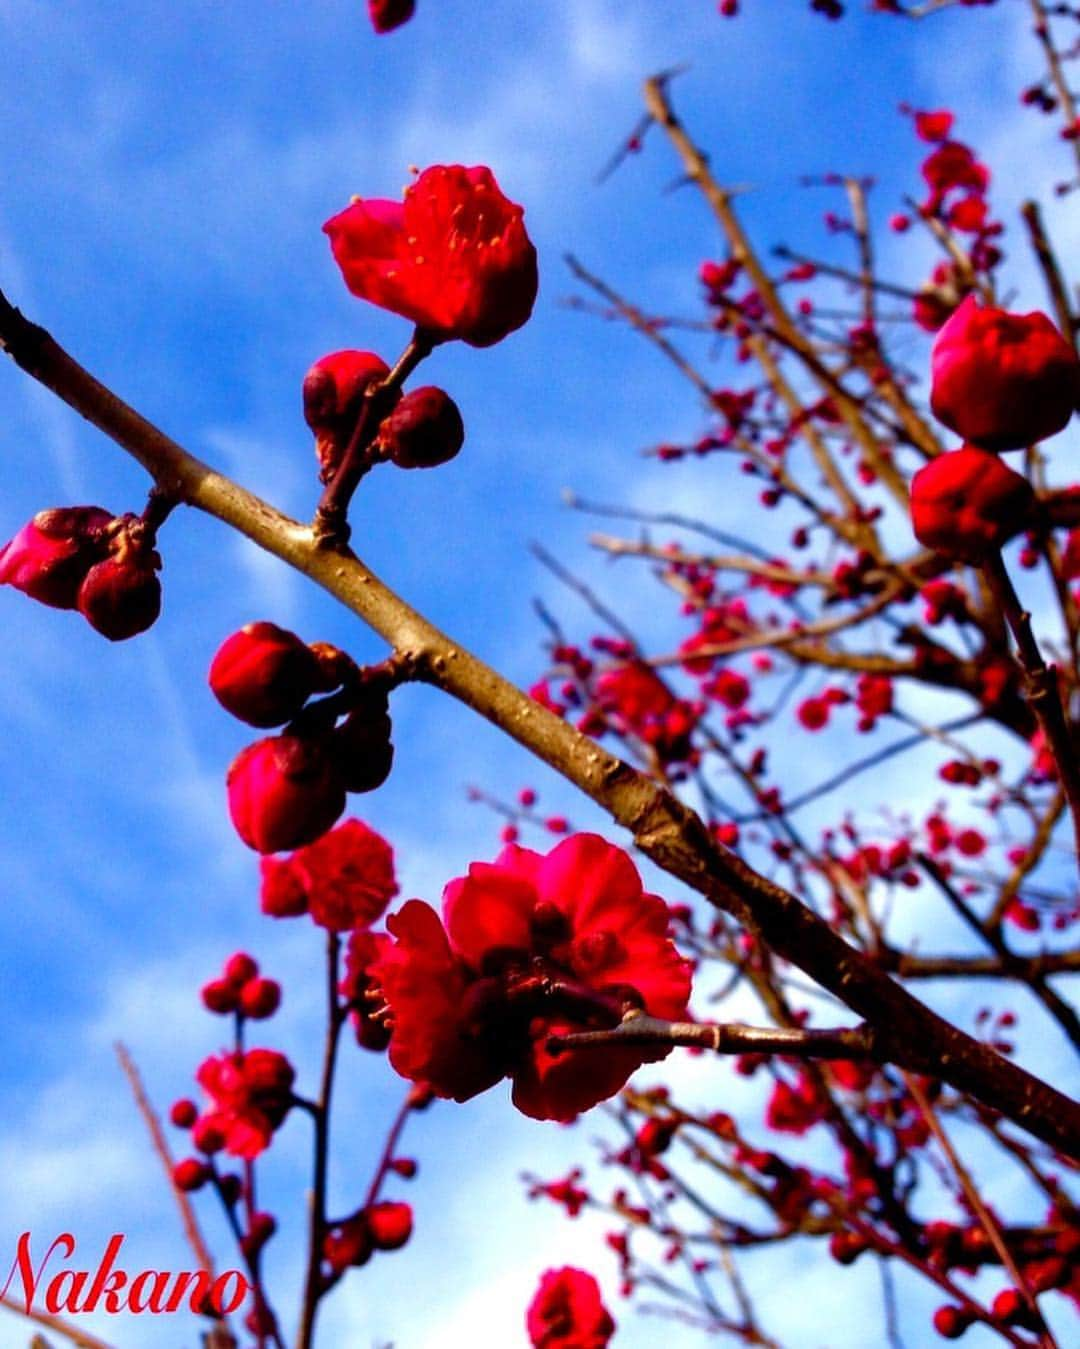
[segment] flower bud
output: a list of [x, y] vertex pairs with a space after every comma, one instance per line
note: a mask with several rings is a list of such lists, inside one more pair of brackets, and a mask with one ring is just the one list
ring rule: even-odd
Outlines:
[[384, 694], [364, 695], [344, 721], [332, 734], [329, 741], [330, 751], [347, 790], [351, 792], [365, 792], [375, 789], [388, 778], [392, 765], [394, 752], [391, 740], [392, 726], [388, 711], [388, 697]]
[[169, 1117], [172, 1124], [177, 1128], [188, 1129], [193, 1125], [197, 1117], [197, 1108], [194, 1102], [186, 1098], [175, 1100], [170, 1108]]
[[0, 584], [9, 584], [41, 603], [59, 608], [72, 609], [77, 607], [79, 589], [89, 569], [101, 554], [103, 532], [113, 519], [110, 513], [98, 507], [72, 507], [40, 511], [0, 551]]
[[305, 420], [316, 436], [316, 453], [320, 467], [320, 480], [327, 483], [337, 470], [360, 414], [366, 389], [373, 383], [380, 382], [389, 374], [389, 367], [375, 353], [345, 349], [323, 357], [310, 368], [303, 382], [303, 409]]
[[205, 1164], [196, 1158], [186, 1158], [177, 1163], [172, 1169], [172, 1178], [174, 1186], [182, 1192], [192, 1192], [202, 1187], [209, 1178], [209, 1170]]
[[225, 1145], [226, 1134], [219, 1120], [214, 1114], [199, 1116], [192, 1129], [192, 1142], [199, 1151], [209, 1155], [219, 1152]]
[[252, 956], [245, 952], [239, 951], [229, 957], [225, 964], [223, 973], [225, 978], [237, 991], [259, 974], [258, 964]]
[[1028, 480], [1007, 467], [993, 454], [969, 445], [936, 458], [916, 473], [910, 486], [913, 530], [920, 542], [942, 555], [977, 564], [1027, 525], [1034, 503], [1034, 493]]
[[401, 468], [430, 468], [449, 461], [460, 451], [464, 440], [464, 426], [460, 412], [453, 400], [442, 390], [433, 386], [426, 386], [410, 392], [403, 397], [395, 409], [381, 424], [378, 438], [386, 456]]
[[250, 1216], [247, 1233], [240, 1238], [240, 1246], [243, 1253], [248, 1259], [254, 1258], [275, 1233], [277, 1229], [277, 1222], [273, 1215], [267, 1212], [257, 1211]]
[[224, 1015], [234, 1012], [238, 1005], [238, 991], [234, 984], [227, 979], [215, 979], [204, 985], [200, 992], [201, 999], [207, 1010], [215, 1014]]
[[940, 331], [933, 346], [931, 406], [938, 419], [967, 440], [983, 448], [1000, 451], [1025, 447], [1064, 429], [1080, 399], [1080, 358], [1046, 315], [1038, 311], [1023, 316], [990, 306], [979, 306], [974, 296], [968, 296]]
[[412, 18], [415, 10], [415, 0], [368, 0], [369, 17], [375, 31], [380, 34], [392, 31]]
[[366, 1210], [366, 1217], [373, 1245], [379, 1250], [393, 1250], [404, 1246], [412, 1235], [413, 1223], [412, 1208], [408, 1203], [387, 1201], [374, 1204]]
[[362, 1266], [370, 1259], [373, 1249], [371, 1235], [364, 1217], [360, 1216], [345, 1223], [327, 1233], [323, 1245], [323, 1257], [335, 1273], [341, 1273], [350, 1266]]
[[281, 1004], [281, 985], [276, 981], [262, 976], [248, 981], [240, 991], [240, 1011], [246, 1016], [252, 1019], [265, 1019], [273, 1015]]
[[220, 704], [231, 714], [253, 726], [264, 728], [282, 725], [297, 715], [320, 681], [318, 660], [308, 647], [294, 634], [269, 622], [255, 622], [247, 625], [226, 639], [217, 651], [209, 670], [209, 685]]
[[257, 852], [270, 853], [296, 848], [312, 842], [326, 832], [345, 809], [345, 790], [342, 780], [322, 741], [290, 735], [281, 735], [259, 741], [243, 749], [233, 762], [227, 774], [229, 813], [240, 837]]
[[78, 591], [78, 608], [93, 628], [112, 641], [126, 640], [148, 629], [158, 617], [161, 607], [161, 585], [156, 573], [161, 564], [159, 555], [149, 546], [134, 543], [130, 536], [121, 534], [116, 542], [113, 555], [91, 567]]

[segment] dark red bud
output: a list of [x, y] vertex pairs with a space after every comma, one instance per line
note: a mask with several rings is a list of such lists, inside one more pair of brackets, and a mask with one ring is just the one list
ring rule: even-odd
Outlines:
[[78, 590], [78, 609], [94, 629], [112, 641], [126, 640], [148, 629], [160, 615], [162, 595], [161, 585], [156, 573], [161, 564], [158, 554], [148, 547], [133, 545], [129, 539], [123, 539], [115, 554], [91, 567]]
[[385, 782], [391, 770], [394, 751], [391, 741], [392, 725], [388, 710], [388, 700], [385, 694], [365, 694], [339, 727], [332, 733], [329, 743], [335, 763], [348, 792], [364, 792], [373, 790]]
[[227, 979], [216, 979], [205, 984], [200, 992], [200, 997], [206, 1009], [216, 1014], [223, 1015], [234, 1012], [238, 1005], [238, 993], [234, 984]]
[[369, 16], [373, 27], [378, 34], [387, 33], [399, 27], [412, 18], [415, 10], [415, 0], [368, 0]]
[[430, 468], [449, 461], [459, 452], [464, 441], [464, 426], [460, 412], [453, 400], [442, 390], [433, 386], [427, 386], [407, 393], [379, 429], [379, 440], [386, 456], [401, 468]]

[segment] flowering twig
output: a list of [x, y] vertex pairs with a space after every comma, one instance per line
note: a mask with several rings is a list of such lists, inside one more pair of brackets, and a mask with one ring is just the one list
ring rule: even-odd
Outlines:
[[162, 1165], [177, 1203], [186, 1237], [200, 1268], [212, 1283], [214, 1276], [213, 1260], [203, 1237], [189, 1195], [173, 1183], [174, 1160], [159, 1119], [146, 1093], [138, 1068], [123, 1042], [115, 1042], [114, 1049], [121, 1067], [127, 1079], [138, 1110], [148, 1130], [154, 1150]]
[[302, 571], [414, 660], [423, 677], [489, 720], [582, 790], [633, 834], [638, 847], [664, 870], [688, 884], [739, 921], [777, 955], [804, 970], [875, 1028], [880, 1056], [917, 1071], [932, 1072], [1066, 1153], [1080, 1156], [1080, 1106], [921, 1004], [792, 894], [760, 874], [717, 842], [697, 813], [523, 693], [416, 612], [348, 551], [320, 549], [311, 529], [296, 522], [191, 455], [89, 374], [43, 329], [29, 322], [0, 294], [0, 344], [24, 370], [80, 412], [136, 458], [165, 490], [232, 526], [261, 547]]

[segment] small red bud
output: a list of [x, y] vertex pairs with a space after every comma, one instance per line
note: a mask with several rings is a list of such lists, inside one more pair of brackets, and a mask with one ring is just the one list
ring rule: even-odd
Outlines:
[[373, 790], [385, 782], [391, 770], [394, 752], [391, 741], [392, 725], [388, 712], [388, 701], [385, 694], [365, 694], [345, 720], [332, 734], [329, 741], [330, 751], [348, 792], [364, 792]]
[[255, 979], [259, 972], [259, 965], [252, 956], [242, 951], [231, 955], [225, 963], [223, 973], [224, 977], [237, 991], [251, 980]]
[[176, 1128], [188, 1129], [193, 1125], [197, 1117], [198, 1112], [195, 1103], [189, 1099], [184, 1098], [176, 1101], [171, 1106], [169, 1115], [170, 1121]]
[[961, 1337], [971, 1324], [972, 1319], [969, 1313], [961, 1308], [949, 1305], [945, 1305], [936, 1309], [933, 1315], [933, 1325], [938, 1334], [947, 1339], [957, 1339]]
[[192, 1142], [199, 1151], [209, 1155], [219, 1152], [225, 1146], [226, 1138], [224, 1131], [212, 1115], [197, 1118], [192, 1130]]
[[397, 1249], [405, 1245], [411, 1236], [413, 1228], [413, 1218], [411, 1206], [407, 1203], [386, 1201], [374, 1204], [366, 1210], [366, 1217], [373, 1245], [378, 1249], [385, 1250]]
[[459, 452], [464, 441], [464, 426], [460, 412], [453, 400], [442, 390], [433, 386], [426, 386], [406, 394], [392, 413], [383, 422], [379, 431], [379, 440], [386, 456], [401, 468], [430, 468], [449, 461]]
[[237, 988], [227, 979], [216, 979], [205, 984], [199, 993], [204, 1006], [210, 1012], [221, 1015], [229, 1014], [237, 1010], [238, 1000]]
[[193, 1192], [202, 1187], [208, 1179], [210, 1173], [208, 1167], [201, 1161], [195, 1158], [186, 1158], [177, 1163], [173, 1168], [172, 1173], [173, 1184], [179, 1190], [185, 1192]]
[[241, 1249], [244, 1255], [250, 1259], [257, 1255], [275, 1233], [277, 1229], [277, 1222], [273, 1215], [267, 1212], [256, 1212], [251, 1215], [248, 1226], [248, 1231], [240, 1240]]
[[368, 0], [369, 17], [376, 32], [381, 34], [389, 32], [399, 27], [412, 18], [415, 10], [415, 0]]
[[240, 1010], [246, 1016], [253, 1019], [265, 1019], [271, 1016], [278, 1010], [281, 1000], [281, 986], [277, 981], [267, 978], [257, 978], [249, 981], [243, 986], [240, 995]]
[[209, 670], [209, 685], [220, 704], [233, 715], [251, 725], [263, 728], [282, 725], [296, 716], [318, 685], [320, 678], [319, 662], [315, 654], [294, 634], [268, 622], [255, 622], [247, 625], [226, 639], [217, 651]]
[[130, 533], [121, 531], [112, 542], [113, 554], [89, 569], [78, 591], [77, 607], [93, 628], [111, 641], [126, 640], [148, 629], [160, 615], [162, 594], [160, 581], [156, 574], [161, 565], [160, 557], [152, 547], [134, 541]]
[[365, 392], [370, 385], [380, 382], [389, 374], [389, 367], [373, 352], [346, 350], [324, 356], [310, 368], [303, 382], [303, 408], [305, 420], [316, 436], [316, 452], [320, 466], [320, 479], [328, 482], [339, 466], [361, 411]]

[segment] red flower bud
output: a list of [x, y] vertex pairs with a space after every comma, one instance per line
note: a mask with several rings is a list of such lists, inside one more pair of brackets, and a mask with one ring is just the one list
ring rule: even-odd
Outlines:
[[971, 1324], [972, 1319], [970, 1314], [965, 1309], [949, 1305], [945, 1305], [936, 1309], [932, 1319], [934, 1327], [938, 1334], [947, 1339], [957, 1339], [961, 1337]]
[[412, 18], [415, 10], [415, 0], [368, 0], [369, 17], [376, 32], [381, 34], [392, 31]]
[[324, 834], [345, 809], [345, 787], [322, 741], [287, 734], [261, 740], [239, 752], [227, 774], [229, 813], [240, 837], [255, 851], [269, 853], [303, 846]]
[[161, 607], [161, 585], [156, 573], [162, 564], [156, 551], [143, 544], [135, 544], [129, 535], [121, 533], [114, 544], [114, 554], [90, 568], [78, 591], [78, 608], [94, 629], [112, 641], [126, 640], [148, 629], [158, 617]]
[[200, 997], [206, 1009], [216, 1014], [224, 1015], [234, 1012], [238, 1005], [238, 991], [234, 984], [227, 979], [216, 979], [205, 984], [200, 992]]
[[240, 1240], [240, 1246], [244, 1255], [250, 1260], [257, 1255], [277, 1230], [277, 1222], [273, 1215], [267, 1212], [257, 1211], [251, 1215], [248, 1226], [248, 1230]]
[[246, 1016], [252, 1019], [265, 1019], [273, 1015], [281, 1004], [281, 986], [276, 980], [260, 977], [248, 981], [240, 991], [240, 1011]]
[[411, 1236], [413, 1227], [412, 1208], [408, 1203], [387, 1201], [374, 1204], [366, 1210], [366, 1217], [373, 1245], [378, 1249], [385, 1250], [397, 1249], [405, 1245]]
[[394, 752], [391, 740], [392, 727], [386, 694], [364, 696], [345, 720], [332, 734], [329, 740], [330, 751], [347, 790], [351, 792], [365, 792], [375, 789], [387, 779], [391, 770]]
[[251, 725], [262, 728], [282, 725], [296, 716], [319, 683], [319, 666], [317, 658], [297, 636], [269, 622], [255, 622], [247, 625], [226, 639], [217, 651], [209, 670], [209, 685], [219, 702], [228, 712]]
[[173, 1184], [179, 1190], [185, 1192], [192, 1192], [202, 1187], [209, 1178], [209, 1170], [204, 1163], [195, 1158], [186, 1158], [177, 1163], [173, 1168], [172, 1175]]
[[371, 1236], [365, 1217], [361, 1215], [332, 1230], [325, 1236], [323, 1244], [323, 1257], [334, 1272], [340, 1273], [351, 1266], [362, 1266], [370, 1259], [373, 1249]]
[[189, 1129], [194, 1123], [198, 1113], [195, 1103], [189, 1099], [184, 1098], [176, 1101], [172, 1104], [169, 1114], [170, 1121], [176, 1128]]
[[359, 199], [323, 226], [348, 288], [357, 296], [403, 316], [439, 340], [460, 338], [478, 347], [494, 344], [522, 325], [531, 314], [538, 287], [536, 253], [523, 225], [523, 210], [504, 196], [489, 168], [454, 165], [428, 167], [405, 192], [403, 205], [389, 200]]
[[913, 530], [920, 542], [940, 554], [976, 564], [1025, 527], [1035, 498], [1028, 480], [1004, 465], [995, 455], [980, 449], [968, 446], [936, 458], [915, 474], [910, 487]]
[[320, 479], [326, 483], [336, 472], [357, 422], [368, 387], [384, 380], [389, 373], [389, 367], [376, 353], [354, 350], [343, 350], [323, 357], [310, 368], [303, 382], [303, 408], [305, 420], [316, 436], [316, 453], [320, 466]]
[[226, 1134], [221, 1120], [214, 1114], [199, 1116], [194, 1125], [192, 1131], [192, 1142], [198, 1150], [208, 1155], [218, 1152], [226, 1145]]
[[79, 589], [89, 569], [100, 554], [102, 531], [114, 519], [109, 512], [97, 507], [72, 507], [40, 511], [0, 551], [0, 584], [9, 584], [41, 603], [60, 608], [73, 609], [77, 607]]
[[460, 451], [464, 440], [464, 425], [457, 404], [442, 390], [433, 386], [427, 386], [407, 393], [380, 428], [379, 437], [385, 455], [401, 468], [430, 468], [449, 461]]
[[938, 419], [967, 440], [983, 448], [1000, 451], [1024, 447], [1064, 429], [1080, 399], [1080, 359], [1047, 316], [1037, 311], [1023, 316], [989, 306], [980, 307], [974, 296], [968, 296], [941, 330], [933, 346], [931, 406]]
[[256, 977], [259, 971], [258, 964], [252, 956], [245, 952], [240, 951], [229, 957], [224, 966], [224, 978], [237, 990]]

